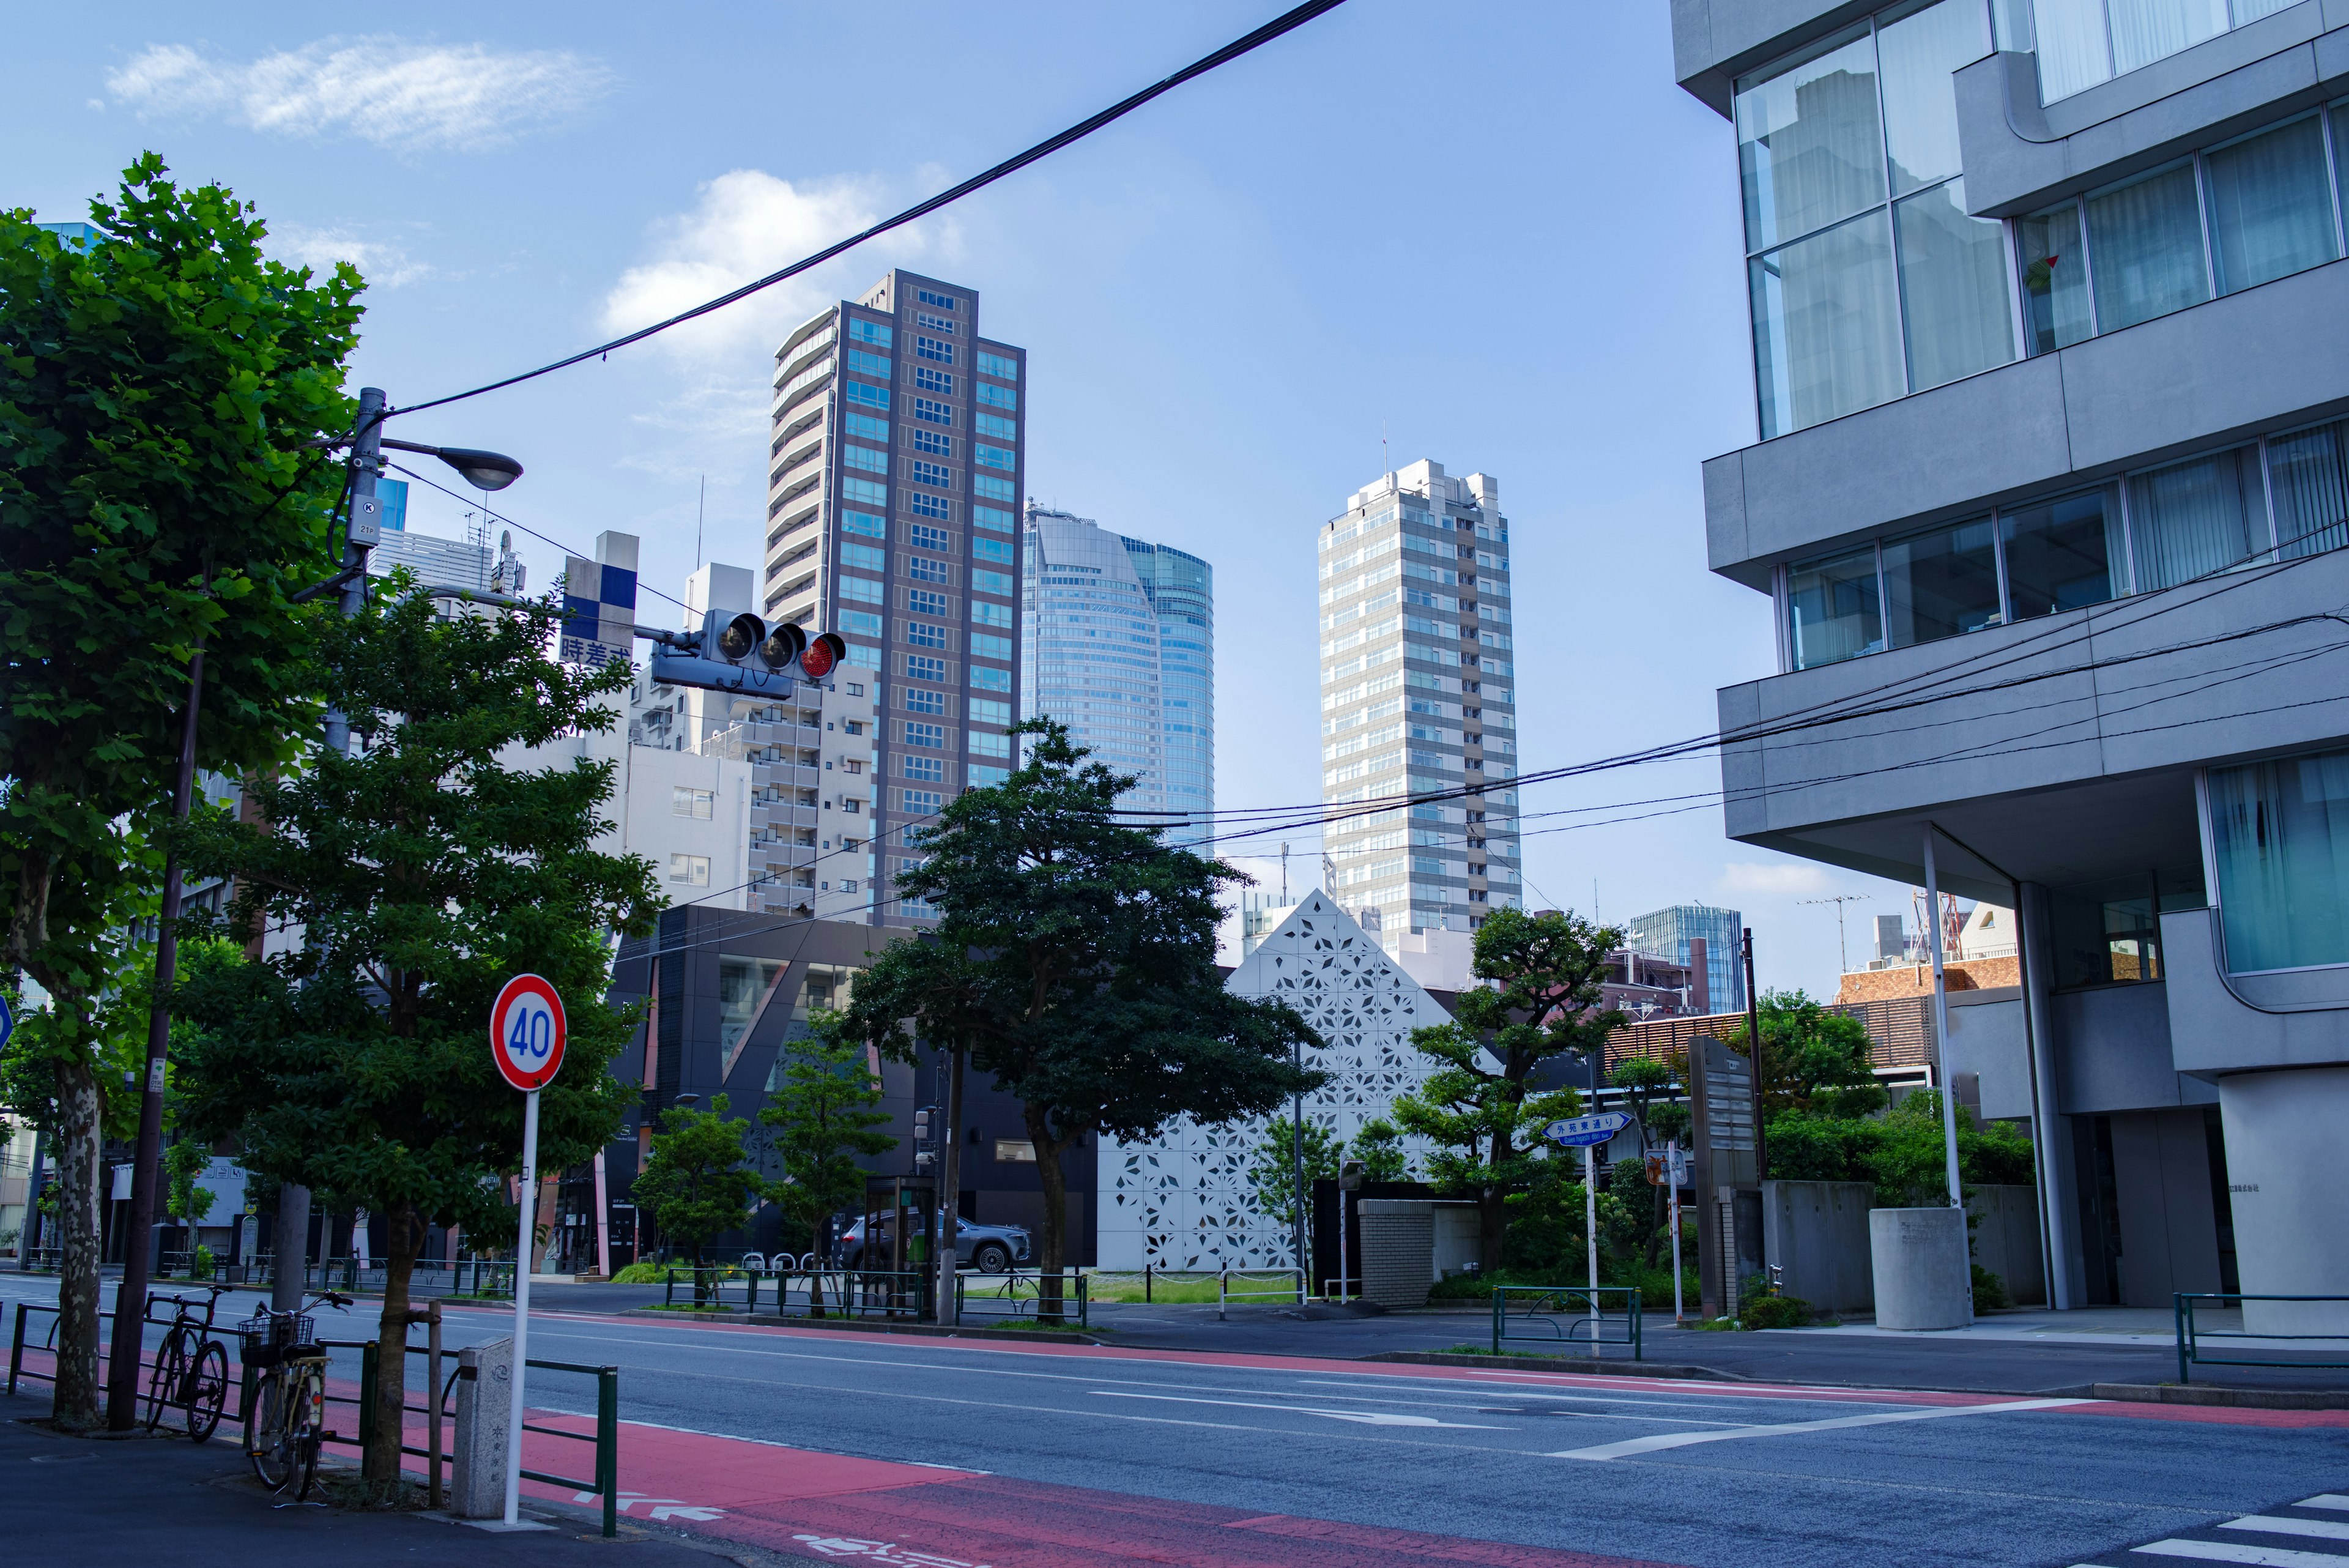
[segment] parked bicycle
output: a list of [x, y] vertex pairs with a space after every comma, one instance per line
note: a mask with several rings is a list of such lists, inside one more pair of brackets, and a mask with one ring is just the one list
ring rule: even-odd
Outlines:
[[[296, 1500], [305, 1499], [314, 1485], [319, 1449], [325, 1436], [325, 1381], [329, 1355], [316, 1341], [314, 1318], [304, 1311], [278, 1312], [264, 1307], [256, 1316], [239, 1324], [243, 1364], [262, 1373], [246, 1412], [245, 1449], [258, 1480], [274, 1493], [297, 1482]], [[301, 1306], [322, 1303], [341, 1310], [350, 1306], [352, 1298], [331, 1290], [305, 1293]]]
[[176, 1310], [153, 1365], [146, 1399], [145, 1426], [154, 1431], [168, 1417], [176, 1417], [184, 1426], [190, 1438], [198, 1444], [206, 1441], [217, 1428], [224, 1404], [228, 1380], [225, 1345], [210, 1334], [220, 1296], [228, 1286], [202, 1286], [208, 1293], [201, 1303], [178, 1294], [150, 1300], [170, 1302]]

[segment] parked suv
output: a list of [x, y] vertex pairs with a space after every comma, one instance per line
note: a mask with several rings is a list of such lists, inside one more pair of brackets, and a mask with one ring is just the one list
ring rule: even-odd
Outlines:
[[[957, 1223], [957, 1250], [958, 1263], [985, 1272], [999, 1273], [1032, 1261], [1031, 1234], [1021, 1227], [982, 1224], [965, 1220]], [[839, 1231], [833, 1252], [841, 1266], [853, 1269], [864, 1267], [864, 1220], [859, 1215]], [[891, 1221], [886, 1216], [878, 1219], [874, 1250], [876, 1263], [886, 1258], [891, 1243]]]

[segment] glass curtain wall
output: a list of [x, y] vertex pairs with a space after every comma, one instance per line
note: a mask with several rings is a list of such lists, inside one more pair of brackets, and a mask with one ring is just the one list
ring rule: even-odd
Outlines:
[[2349, 137], [2349, 102], [2241, 137], [2126, 182], [2017, 220], [2014, 232], [2029, 353], [2042, 354], [2338, 259], [2344, 254], [2341, 213], [2349, 203], [2340, 154]]
[[1797, 670], [2094, 605], [2264, 562], [2295, 559], [2349, 545], [2349, 421], [2337, 421], [2127, 475], [2125, 480], [2036, 500], [1983, 516], [1791, 564], [1785, 581], [1790, 668]]
[[[2033, 16], [2043, 103], [2051, 103], [2167, 57], [2293, 4], [2296, 0], [2034, 0]], [[2013, 47], [2029, 47], [2013, 38]]]
[[1982, 0], [1943, 0], [1889, 11], [1740, 84], [1736, 104], [1761, 431], [1765, 440], [2011, 361], [2016, 353], [2000, 223], [1968, 217], [1963, 203], [1951, 71], [1990, 52], [1989, 14]]
[[2229, 970], [2240, 973], [2349, 963], [2349, 753], [2337, 752], [2209, 772], [2209, 811]]

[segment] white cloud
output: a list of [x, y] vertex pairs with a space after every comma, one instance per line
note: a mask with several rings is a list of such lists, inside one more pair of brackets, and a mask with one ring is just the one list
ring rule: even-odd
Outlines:
[[442, 46], [375, 36], [327, 40], [242, 62], [212, 57], [184, 45], [152, 45], [107, 78], [109, 89], [144, 116], [218, 117], [259, 130], [302, 136], [344, 133], [397, 150], [476, 150], [566, 118], [608, 91], [614, 75], [601, 64], [567, 51], [498, 51], [482, 45]]
[[1815, 894], [1828, 891], [1831, 885], [1828, 870], [1817, 866], [1792, 860], [1780, 862], [1733, 862], [1725, 864], [1718, 885], [1728, 893], [1790, 896], [1799, 894]]
[[[867, 176], [792, 183], [758, 170], [735, 170], [703, 184], [695, 210], [657, 223], [652, 258], [625, 273], [605, 296], [604, 327], [616, 335], [656, 322], [759, 277], [868, 226], [882, 217], [883, 182]], [[913, 224], [848, 255], [656, 339], [674, 354], [724, 365], [726, 378], [756, 376], [763, 388], [769, 356], [792, 327], [902, 261], [951, 256], [957, 234], [949, 224]]]
[[403, 247], [390, 242], [364, 239], [343, 228], [316, 229], [287, 224], [272, 228], [270, 251], [275, 258], [308, 266], [323, 275], [337, 262], [347, 261], [357, 266], [372, 287], [394, 287], [433, 275], [435, 268], [411, 258]]

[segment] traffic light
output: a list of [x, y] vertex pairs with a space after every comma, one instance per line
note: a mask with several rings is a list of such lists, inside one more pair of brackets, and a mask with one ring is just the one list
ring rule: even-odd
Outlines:
[[711, 615], [698, 631], [665, 634], [651, 655], [650, 674], [654, 682], [739, 693], [781, 696], [789, 694], [795, 678], [819, 681], [828, 676], [845, 658], [846, 644], [836, 633], [826, 632], [812, 639], [797, 623], [784, 622], [771, 628], [758, 615], [744, 611], [721, 620]]

